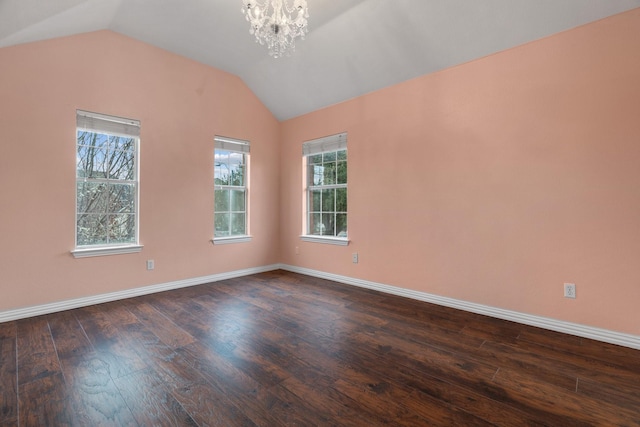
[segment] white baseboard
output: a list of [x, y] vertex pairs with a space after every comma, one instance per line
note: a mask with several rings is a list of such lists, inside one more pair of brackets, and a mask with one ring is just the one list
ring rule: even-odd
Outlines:
[[98, 304], [160, 292], [203, 284], [281, 269], [288, 271], [338, 282], [422, 301], [528, 325], [577, 336], [623, 346], [640, 350], [640, 336], [633, 335], [554, 319], [517, 312], [469, 302], [359, 279], [283, 264], [274, 264], [266, 266], [245, 269], [154, 285], [122, 291], [81, 298], [36, 306], [10, 310], [0, 311], [0, 323]]
[[568, 334], [618, 345], [640, 350], [640, 336], [632, 335], [594, 327], [523, 313], [488, 306], [440, 296], [393, 286], [299, 267], [287, 265], [280, 265], [281, 269], [293, 272], [325, 279], [391, 294], [475, 313]]
[[160, 292], [209, 283], [259, 273], [276, 270], [280, 268], [279, 264], [265, 266], [245, 269], [171, 282], [104, 294], [80, 298], [35, 306], [4, 311], [0, 311], [0, 323], [15, 320], [47, 314], [98, 304]]

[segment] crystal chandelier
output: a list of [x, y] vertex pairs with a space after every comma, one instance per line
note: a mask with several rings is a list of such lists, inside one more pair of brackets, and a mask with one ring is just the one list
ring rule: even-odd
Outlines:
[[256, 41], [262, 45], [266, 44], [271, 56], [278, 58], [295, 50], [295, 39], [299, 36], [302, 40], [308, 31], [307, 24], [308, 12], [306, 0], [293, 0], [293, 4], [290, 8], [287, 0], [243, 0], [244, 7], [242, 11], [250, 25], [250, 34], [255, 35]]

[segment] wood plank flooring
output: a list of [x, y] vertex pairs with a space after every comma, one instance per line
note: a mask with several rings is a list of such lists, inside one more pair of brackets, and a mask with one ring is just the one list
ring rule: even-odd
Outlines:
[[296, 274], [278, 271], [0, 324], [0, 426], [440, 426], [640, 426], [640, 351], [619, 347]]

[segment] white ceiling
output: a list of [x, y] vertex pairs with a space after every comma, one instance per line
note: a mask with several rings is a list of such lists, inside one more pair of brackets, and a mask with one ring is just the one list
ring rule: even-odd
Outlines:
[[229, 72], [239, 76], [279, 120], [284, 120], [425, 74], [440, 70], [640, 6], [640, 0], [309, 0], [309, 33], [305, 41], [298, 41], [296, 52], [290, 57], [272, 59], [264, 47], [255, 43], [241, 10], [242, 0], [0, 0], [0, 47], [103, 29], [109, 29]]

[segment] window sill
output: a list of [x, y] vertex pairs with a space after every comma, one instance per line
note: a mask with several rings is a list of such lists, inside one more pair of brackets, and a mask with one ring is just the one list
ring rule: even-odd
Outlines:
[[212, 243], [215, 245], [231, 244], [236, 243], [242, 243], [249, 242], [252, 240], [252, 236], [248, 235], [243, 235], [241, 236], [236, 236], [216, 238], [212, 239]]
[[316, 243], [329, 244], [343, 246], [347, 246], [350, 241], [346, 238], [329, 237], [325, 236], [302, 235], [300, 237], [302, 241]]
[[124, 245], [122, 246], [111, 246], [84, 248], [77, 248], [70, 253], [76, 258], [81, 258], [101, 256], [114, 255], [133, 253], [137, 253], [141, 251], [144, 245]]

